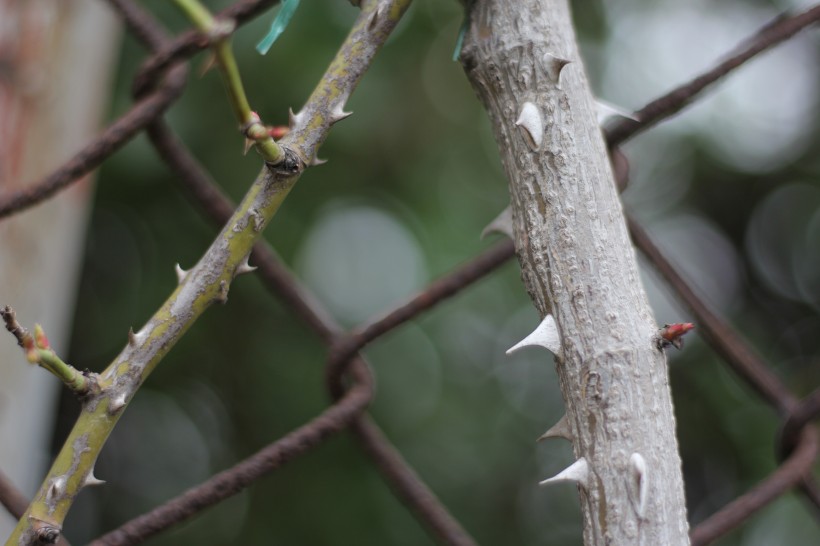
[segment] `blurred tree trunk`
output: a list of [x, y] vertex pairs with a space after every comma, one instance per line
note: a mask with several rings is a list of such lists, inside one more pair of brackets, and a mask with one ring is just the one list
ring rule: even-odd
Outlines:
[[[0, 0], [0, 193], [22, 189], [60, 165], [95, 135], [110, 91], [110, 76], [118, 50], [118, 23], [108, 8], [97, 0]], [[13, 306], [22, 324], [42, 323], [58, 353], [65, 355], [83, 246], [84, 232], [91, 195], [89, 176], [57, 198], [0, 222], [0, 303]], [[28, 495], [34, 491], [51, 459], [49, 443], [59, 382], [47, 372], [29, 367], [11, 335], [0, 336], [0, 439], [0, 468]], [[0, 536], [8, 536], [15, 523], [7, 514], [0, 521]]]
[[579, 483], [586, 546], [622, 545], [673, 546], [689, 544], [681, 470], [665, 356], [655, 343], [656, 326], [641, 283], [602, 135], [597, 123], [594, 104], [577, 47], [566, 0], [474, 0], [470, 9], [470, 21], [461, 56], [466, 72], [489, 113], [510, 187], [516, 247], [525, 285], [542, 317], [553, 314], [560, 337], [560, 349], [556, 349], [557, 372], [567, 409], [568, 433], [578, 462], [561, 477]]

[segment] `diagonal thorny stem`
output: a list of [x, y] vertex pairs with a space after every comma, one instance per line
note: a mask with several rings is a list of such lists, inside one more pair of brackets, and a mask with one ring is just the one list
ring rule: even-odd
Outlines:
[[93, 476], [93, 466], [104, 443], [136, 391], [159, 362], [201, 314], [214, 302], [226, 302], [230, 284], [235, 276], [247, 269], [246, 259], [253, 245], [327, 135], [331, 126], [344, 117], [343, 106], [392, 30], [409, 5], [410, 0], [373, 0], [363, 3], [361, 12], [350, 33], [302, 111], [294, 116], [293, 131], [279, 143], [285, 153], [285, 160], [276, 166], [264, 168], [225, 227], [198, 263], [189, 271], [181, 273], [179, 285], [155, 315], [136, 333], [130, 333], [127, 346], [100, 376], [100, 393], [86, 400], [76, 423], [34, 499], [7, 542], [7, 546], [52, 543], [60, 535], [65, 518], [79, 491], [96, 480]]

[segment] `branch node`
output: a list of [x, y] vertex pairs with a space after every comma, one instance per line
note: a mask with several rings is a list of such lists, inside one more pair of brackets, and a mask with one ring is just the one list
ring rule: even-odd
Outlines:
[[54, 544], [59, 540], [61, 533], [61, 527], [52, 523], [41, 520], [32, 516], [29, 516], [34, 533], [39, 543], [44, 544]]

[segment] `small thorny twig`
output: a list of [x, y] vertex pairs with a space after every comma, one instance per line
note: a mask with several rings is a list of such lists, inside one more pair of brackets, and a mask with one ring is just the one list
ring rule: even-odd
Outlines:
[[[407, 303], [347, 333], [277, 257], [272, 247], [261, 239], [253, 243], [253, 261], [264, 284], [316, 333], [329, 350], [326, 374], [333, 403], [315, 418], [230, 468], [91, 542], [96, 546], [137, 544], [194, 516], [253, 484], [256, 480], [321, 444], [332, 435], [349, 429], [402, 501], [437, 540], [444, 544], [467, 546], [476, 544], [395, 449], [366, 412], [375, 390], [367, 364], [359, 353], [364, 346], [490, 274], [515, 254], [511, 241], [501, 242], [432, 284]], [[151, 54], [133, 80], [135, 104], [71, 159], [26, 190], [0, 194], [0, 218], [14, 214], [51, 197], [90, 172], [141, 131], [145, 131], [161, 159], [169, 166], [201, 213], [221, 227], [238, 211], [167, 125], [162, 116], [181, 95], [187, 78], [185, 62], [199, 51], [215, 45], [213, 38], [192, 30], [171, 38], [154, 18], [131, 0], [108, 0]], [[744, 382], [779, 414], [783, 424], [778, 441], [780, 464], [765, 480], [692, 529], [692, 544], [707, 544], [746, 521], [751, 515], [795, 486], [820, 511], [820, 489], [810, 473], [818, 452], [818, 435], [811, 422], [820, 415], [820, 388], [800, 402], [740, 336], [690, 287], [636, 221], [628, 220], [634, 242], [691, 311], [699, 332]], [[780, 18], [749, 38], [733, 56], [635, 112], [638, 121], [626, 119], [608, 129], [607, 138], [614, 153], [620, 144], [666, 119], [697, 99], [707, 87], [719, 81], [744, 63], [820, 20], [820, 5], [795, 15]], [[303, 163], [310, 165], [331, 124], [344, 117], [344, 98], [332, 105], [319, 89], [299, 116], [311, 116], [317, 122], [309, 128], [304, 117], [299, 117], [282, 147], [290, 146]], [[33, 337], [18, 322], [8, 306], [0, 312], [9, 331], [34, 362], [49, 368], [77, 391], [104, 401], [106, 392], [84, 374], [71, 375], [72, 368], [55, 357], [38, 329]], [[232, 22], [231, 29], [239, 28], [279, 1], [275, 0], [242, 0], [213, 16], [213, 21]], [[396, 21], [379, 21], [379, 10], [363, 13], [353, 31], [355, 40], [369, 40], [376, 50], [386, 38]], [[241, 98], [235, 100], [245, 134], [255, 140], [268, 162], [278, 162], [278, 146], [265, 134], [252, 132], [253, 123]], [[26, 513], [28, 500], [0, 473], [0, 502], [17, 519]], [[686, 323], [661, 330], [658, 343], [678, 345], [691, 324]], [[350, 69], [356, 73], [345, 91], [349, 95], [372, 56], [356, 60]], [[619, 182], [625, 184], [628, 170], [623, 155], [618, 155]], [[384, 1], [401, 12], [408, 1]], [[227, 43], [231, 33], [226, 30], [215, 44]], [[219, 52], [221, 62], [232, 62], [226, 49]], [[235, 94], [237, 79], [229, 81], [229, 92]], [[322, 119], [315, 117], [322, 112], [333, 114]], [[47, 529], [52, 537], [59, 529]]]

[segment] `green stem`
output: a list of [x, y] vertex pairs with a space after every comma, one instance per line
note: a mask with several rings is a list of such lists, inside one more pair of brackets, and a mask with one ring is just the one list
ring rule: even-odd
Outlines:
[[239, 71], [232, 49], [229, 37], [234, 25], [215, 19], [207, 9], [197, 0], [174, 0], [179, 9], [187, 16], [198, 30], [209, 36], [213, 43], [213, 52], [223, 80], [230, 104], [245, 136], [249, 138], [249, 134], [257, 135], [253, 139], [257, 149], [267, 163], [274, 165], [281, 163], [284, 158], [284, 152], [267, 132], [252, 132], [251, 129], [255, 124], [264, 127], [256, 114], [252, 111], [244, 89]]
[[51, 349], [36, 349], [37, 358], [36, 363], [60, 379], [71, 391], [79, 395], [84, 395], [88, 393], [90, 389], [88, 378], [72, 366], [62, 361]]

